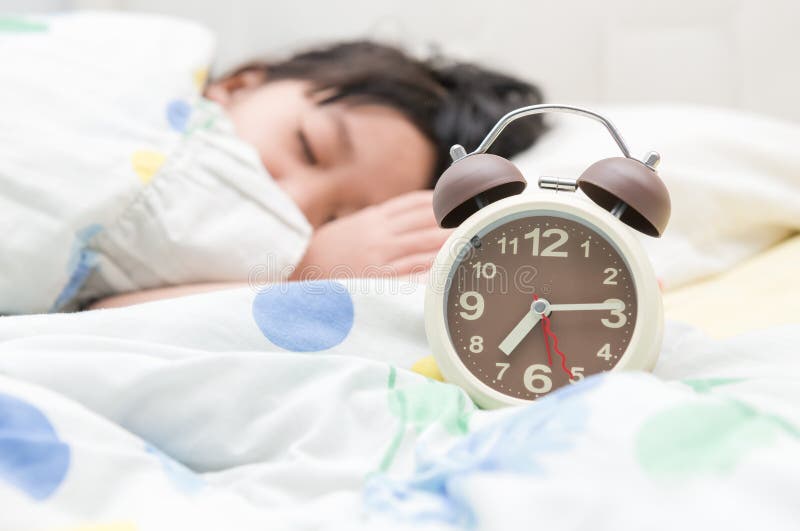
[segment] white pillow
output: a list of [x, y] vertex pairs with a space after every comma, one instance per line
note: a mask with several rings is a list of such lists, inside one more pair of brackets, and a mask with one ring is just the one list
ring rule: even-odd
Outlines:
[[71, 13], [7, 18], [0, 34], [0, 97], [5, 111], [0, 116], [0, 228], [5, 236], [0, 244], [0, 314], [58, 309], [54, 295], [68, 288], [94, 227], [114, 218], [143, 187], [131, 154], [169, 153], [180, 143], [182, 135], [168, 126], [165, 109], [169, 101], [186, 101], [196, 98], [215, 45], [212, 33], [193, 23], [161, 16], [106, 13]]
[[104, 13], [75, 13], [53, 16], [32, 16], [4, 20], [0, 35], [0, 103], [0, 235], [0, 314], [71, 310], [95, 297], [170, 284], [246, 280], [256, 266], [269, 269], [272, 278], [285, 273], [304, 251], [310, 228], [299, 210], [267, 174], [255, 149], [238, 138], [224, 110], [200, 97], [215, 39], [207, 29], [193, 23], [163, 16]]
[[[657, 272], [667, 289], [721, 272], [781, 240], [800, 228], [800, 124], [785, 122], [745, 112], [690, 105], [588, 106], [610, 119], [619, 130], [634, 156], [641, 158], [648, 150], [658, 151], [662, 157], [659, 173], [669, 189], [672, 202], [672, 216], [664, 236], [659, 239], [641, 236]], [[531, 149], [514, 160], [529, 180], [533, 189], [539, 176], [546, 175], [577, 178], [591, 163], [606, 157], [622, 155], [601, 124], [575, 116], [557, 115], [550, 119], [552, 129]]]

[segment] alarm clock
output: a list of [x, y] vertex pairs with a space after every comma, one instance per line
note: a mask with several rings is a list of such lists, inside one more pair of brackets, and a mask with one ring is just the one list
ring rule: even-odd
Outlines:
[[[659, 238], [666, 227], [671, 210], [668, 191], [655, 170], [661, 157], [652, 151], [641, 160], [634, 159], [618, 131], [608, 119], [585, 108], [547, 104], [520, 108], [505, 115], [471, 154], [458, 144], [450, 150], [453, 162], [440, 178], [433, 193], [434, 214], [441, 228], [456, 228], [434, 260], [425, 297], [425, 330], [435, 359], [445, 380], [462, 386], [479, 406], [486, 408], [525, 404], [598, 372], [622, 370], [651, 370], [657, 359], [663, 332], [663, 310], [657, 278], [635, 231]], [[603, 124], [623, 154], [593, 163], [577, 178], [539, 177], [537, 193], [522, 193], [528, 182], [511, 161], [486, 152], [505, 127], [516, 119], [547, 112], [573, 113]]]

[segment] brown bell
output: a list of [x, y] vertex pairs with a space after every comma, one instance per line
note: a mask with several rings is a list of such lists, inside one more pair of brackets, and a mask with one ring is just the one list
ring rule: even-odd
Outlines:
[[443, 173], [435, 187], [433, 197], [433, 209], [438, 224], [444, 228], [455, 228], [466, 219], [481, 208], [501, 199], [521, 193], [525, 188], [527, 183], [519, 169], [511, 161], [495, 155], [482, 153], [467, 156], [456, 161]]
[[587, 196], [600, 206], [618, 216], [623, 223], [647, 235], [657, 237], [662, 235], [670, 218], [671, 206], [669, 194], [666, 187], [653, 168], [635, 159], [623, 157], [615, 157], [598, 161], [585, 170], [578, 180], [578, 186]]

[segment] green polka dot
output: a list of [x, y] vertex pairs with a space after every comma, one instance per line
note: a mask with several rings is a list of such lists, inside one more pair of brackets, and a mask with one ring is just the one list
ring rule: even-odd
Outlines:
[[714, 388], [738, 383], [744, 381], [744, 378], [710, 378], [706, 379], [691, 379], [683, 380], [683, 384], [687, 385], [699, 393], [706, 393], [711, 392]]
[[780, 418], [762, 414], [737, 400], [711, 403], [692, 403], [672, 408], [653, 416], [644, 423], [637, 436], [635, 444], [637, 459], [645, 472], [655, 479], [678, 480], [700, 475], [725, 475], [733, 471], [750, 452], [770, 445], [783, 433], [797, 438], [798, 432], [791, 424]]
[[17, 33], [35, 33], [48, 31], [48, 25], [42, 22], [15, 17], [0, 17], [0, 32]]
[[399, 418], [405, 423], [411, 425], [419, 432], [438, 422], [451, 434], [460, 435], [467, 433], [469, 417], [471, 410], [468, 406], [468, 401], [463, 393], [457, 387], [440, 383], [432, 380], [427, 380], [423, 382], [399, 389], [395, 389], [389, 396], [389, 408], [391, 413]]
[[425, 381], [396, 389], [396, 369], [391, 366], [388, 378], [388, 406], [390, 413], [400, 420], [398, 429], [380, 465], [380, 470], [385, 471], [390, 467], [402, 441], [407, 428], [411, 426], [418, 433], [437, 423], [441, 425], [449, 434], [462, 435], [468, 433], [470, 416], [474, 409], [473, 404], [458, 387], [427, 379]]

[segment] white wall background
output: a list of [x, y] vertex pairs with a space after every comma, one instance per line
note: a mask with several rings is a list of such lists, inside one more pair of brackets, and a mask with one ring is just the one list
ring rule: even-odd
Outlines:
[[678, 101], [710, 104], [752, 110], [800, 121], [800, 0], [529, 0], [459, 1], [409, 0], [266, 1], [252, 0], [204, 1], [176, 0], [0, 0], [0, 11], [89, 8], [154, 11], [196, 19], [215, 30], [219, 36], [219, 69], [230, 67], [238, 61], [264, 55], [285, 53], [298, 46], [339, 39], [369, 37], [391, 40], [423, 53], [435, 44], [447, 53], [518, 73], [543, 85], [549, 101], [614, 102]]

